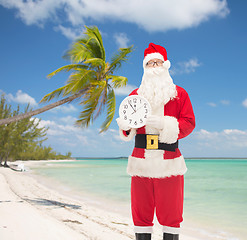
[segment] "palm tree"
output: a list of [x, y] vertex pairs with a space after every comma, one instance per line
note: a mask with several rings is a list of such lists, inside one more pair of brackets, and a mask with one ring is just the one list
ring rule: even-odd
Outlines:
[[101, 132], [107, 130], [114, 117], [116, 107], [114, 89], [124, 87], [127, 83], [127, 79], [126, 77], [114, 75], [114, 71], [120, 68], [123, 62], [127, 61], [127, 55], [133, 51], [133, 46], [126, 48], [120, 48], [117, 53], [113, 55], [109, 62], [106, 62], [106, 56], [101, 35], [97, 27], [93, 27], [86, 27], [86, 30], [81, 38], [77, 39], [66, 53], [64, 57], [67, 59], [71, 60], [72, 63], [59, 68], [47, 76], [50, 78], [58, 73], [63, 71], [71, 73], [65, 85], [44, 96], [40, 102], [48, 102], [53, 99], [61, 96], [66, 98], [30, 112], [10, 118], [0, 120], [0, 125], [13, 122], [36, 115], [53, 108], [76, 99], [80, 99], [80, 105], [82, 106], [82, 110], [75, 124], [82, 127], [88, 127], [99, 115], [106, 107], [106, 118], [101, 127]]

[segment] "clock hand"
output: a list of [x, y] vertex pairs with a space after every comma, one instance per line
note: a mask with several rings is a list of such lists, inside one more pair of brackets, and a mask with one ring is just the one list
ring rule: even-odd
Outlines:
[[133, 104], [129, 103], [132, 108], [134, 111], [135, 113], [136, 111], [132, 105]]
[[136, 111], [134, 111], [131, 115], [133, 114], [143, 107], [145, 105], [140, 106]]

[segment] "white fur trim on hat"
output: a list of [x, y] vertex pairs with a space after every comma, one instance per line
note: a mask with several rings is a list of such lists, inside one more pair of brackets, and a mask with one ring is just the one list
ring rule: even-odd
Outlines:
[[170, 61], [168, 60], [166, 60], [163, 64], [163, 65], [166, 69], [170, 69], [171, 65]]
[[178, 138], [179, 130], [179, 125], [178, 121], [175, 117], [169, 116], [164, 116], [163, 119], [164, 126], [162, 130], [160, 132], [159, 141], [164, 143], [171, 144], [176, 142]]
[[136, 129], [132, 129], [134, 128], [130, 129], [130, 131], [129, 135], [125, 136], [123, 132], [123, 130], [119, 129], [120, 138], [125, 141], [131, 141], [136, 134]]
[[185, 161], [182, 155], [179, 157], [172, 159], [165, 159], [163, 158], [164, 150], [145, 150], [145, 158], [139, 158], [131, 156], [129, 156], [128, 160], [127, 173], [132, 176], [148, 177], [153, 178], [162, 178], [180, 175], [184, 175], [186, 173], [187, 169], [185, 162]]
[[148, 61], [152, 60], [153, 59], [159, 59], [163, 61], [164, 61], [164, 58], [160, 53], [156, 52], [155, 53], [151, 53], [146, 55], [143, 61], [143, 67], [145, 67]]

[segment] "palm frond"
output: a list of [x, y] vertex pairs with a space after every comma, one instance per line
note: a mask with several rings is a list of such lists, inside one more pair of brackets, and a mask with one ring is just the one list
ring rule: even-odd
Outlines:
[[105, 60], [105, 51], [104, 49], [102, 37], [97, 27], [95, 26], [89, 27], [85, 26], [87, 30], [85, 33], [88, 37], [89, 38], [87, 46], [88, 45], [89, 47], [91, 43], [92, 49], [90, 50], [96, 50], [98, 54], [94, 56], [98, 56], [98, 58], [101, 58], [104, 62]]
[[113, 73], [113, 71], [114, 71], [121, 67], [122, 63], [122, 62], [126, 62], [128, 59], [127, 55], [131, 52], [133, 51], [133, 46], [131, 46], [127, 48], [121, 48], [117, 51], [119, 52], [115, 54], [111, 59], [110, 65], [107, 73]]
[[47, 102], [55, 98], [57, 98], [61, 96], [62, 95], [63, 97], [68, 96], [72, 94], [74, 94], [78, 92], [84, 88], [84, 89], [88, 87], [89, 87], [90, 83], [89, 79], [90, 80], [92, 81], [93, 76], [95, 73], [94, 71], [90, 70], [86, 70], [82, 69], [81, 71], [71, 74], [68, 80], [67, 79], [67, 84], [62, 87], [59, 88], [50, 93], [46, 94], [41, 100], [40, 102]]
[[83, 72], [82, 71], [71, 74], [67, 82], [66, 87], [65, 95], [67, 95], [71, 93], [75, 93], [86, 87], [87, 87], [90, 85], [94, 85], [95, 83], [96, 75], [95, 71], [91, 70], [87, 70]]
[[73, 44], [69, 50], [65, 53], [64, 58], [69, 59], [74, 63], [80, 63], [84, 61], [86, 59], [94, 58], [93, 54], [92, 53], [88, 47], [83, 44], [80, 43], [80, 40], [79, 40]]
[[116, 76], [113, 75], [109, 76], [111, 80], [112, 86], [114, 88], [119, 88], [124, 87], [126, 86], [128, 81], [127, 77], [120, 76]]
[[104, 87], [103, 91], [102, 92], [101, 97], [100, 97], [97, 109], [97, 113], [96, 111], [95, 116], [94, 118], [96, 119], [102, 112], [103, 110], [104, 112], [104, 108], [106, 104], [107, 100], [107, 87]]
[[72, 44], [71, 49], [68, 50], [64, 56], [65, 59], [69, 59], [73, 62], [78, 62], [76, 63], [82, 62], [87, 59], [94, 58], [101, 58], [104, 62], [105, 60], [105, 52], [101, 35], [97, 27], [93, 26], [94, 27], [89, 27], [85, 26], [86, 30], [81, 38], [78, 39]]
[[116, 105], [115, 96], [114, 90], [109, 86], [107, 98], [107, 104], [106, 102], [107, 108], [107, 117], [106, 119], [101, 126], [101, 130], [100, 133], [106, 131], [109, 127], [113, 119], [114, 118]]
[[57, 74], [58, 73], [63, 71], [68, 72], [72, 70], [88, 69], [88, 66], [80, 64], [70, 64], [59, 68], [48, 75], [46, 76], [49, 78], [50, 78]]
[[100, 58], [92, 58], [90, 59], [86, 59], [84, 62], [84, 64], [88, 64], [92, 66], [93, 67], [98, 67], [100, 66], [101, 68], [105, 68], [105, 63], [106, 65], [105, 61]]
[[66, 88], [66, 84], [65, 86], [59, 88], [55, 90], [50, 93], [46, 94], [41, 100], [40, 103], [47, 102], [51, 101], [52, 99], [60, 97], [64, 92]]
[[95, 119], [94, 113], [96, 110], [102, 93], [105, 87], [106, 83], [107, 82], [103, 81], [99, 84], [90, 88], [86, 93], [84, 97], [87, 100], [85, 100], [80, 104], [84, 105], [84, 109], [80, 114], [79, 118], [76, 122], [76, 125], [78, 125], [82, 127], [88, 127]]
[[84, 59], [97, 58], [103, 59], [102, 55], [102, 51], [100, 46], [99, 46], [98, 42], [93, 39], [88, 37], [88, 36], [85, 37], [78, 40], [78, 43], [82, 45], [87, 49], [88, 53], [87, 52], [88, 56]]

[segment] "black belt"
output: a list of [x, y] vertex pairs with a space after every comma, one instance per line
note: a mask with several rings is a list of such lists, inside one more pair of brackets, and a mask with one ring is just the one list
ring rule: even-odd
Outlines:
[[172, 144], [168, 144], [159, 142], [158, 139], [159, 135], [140, 134], [139, 134], [138, 133], [135, 137], [135, 147], [138, 148], [143, 148], [151, 150], [157, 149], [169, 151], [175, 152], [178, 147], [178, 141]]

